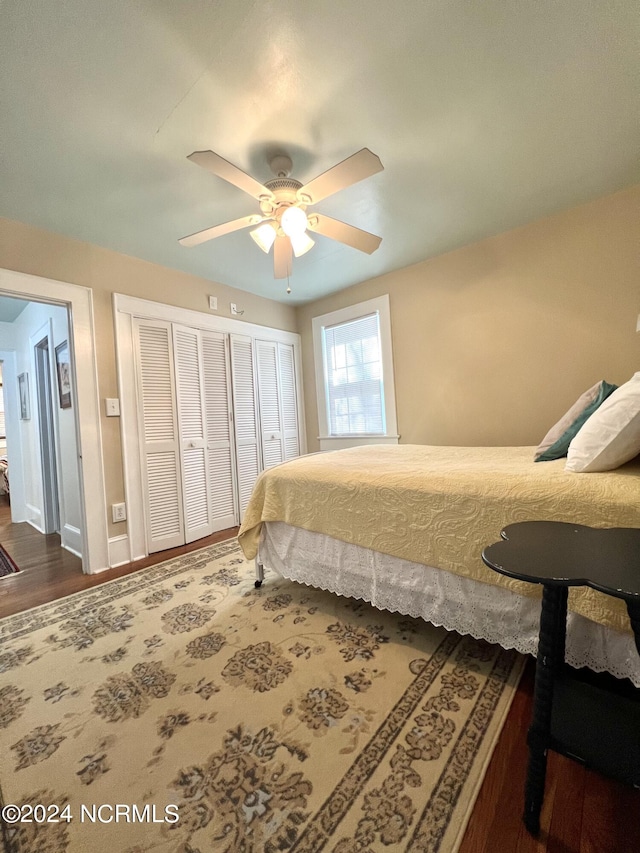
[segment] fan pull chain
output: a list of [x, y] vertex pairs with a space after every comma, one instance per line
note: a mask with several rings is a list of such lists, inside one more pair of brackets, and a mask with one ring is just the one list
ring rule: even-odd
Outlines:
[[287, 269], [287, 287], [286, 291], [288, 295], [289, 293], [290, 295], [291, 291], [289, 280], [289, 272]]

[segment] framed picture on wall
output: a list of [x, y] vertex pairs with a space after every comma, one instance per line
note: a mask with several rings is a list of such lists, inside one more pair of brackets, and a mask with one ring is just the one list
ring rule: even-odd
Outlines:
[[71, 408], [71, 392], [70, 371], [69, 350], [68, 341], [64, 341], [55, 348], [60, 408]]
[[20, 406], [20, 417], [22, 420], [26, 420], [30, 419], [29, 392], [28, 374], [25, 372], [18, 375], [19, 396]]

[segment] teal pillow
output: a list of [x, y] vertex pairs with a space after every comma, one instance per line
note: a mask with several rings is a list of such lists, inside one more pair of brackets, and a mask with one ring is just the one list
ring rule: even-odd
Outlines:
[[539, 446], [534, 457], [534, 462], [555, 460], [567, 456], [569, 444], [588, 419], [617, 387], [603, 380], [587, 390], [558, 422], [549, 431]]

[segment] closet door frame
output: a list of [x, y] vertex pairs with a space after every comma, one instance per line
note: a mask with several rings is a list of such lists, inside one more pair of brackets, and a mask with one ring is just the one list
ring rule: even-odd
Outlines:
[[133, 318], [160, 320], [200, 329], [246, 336], [256, 339], [277, 341], [293, 345], [297, 385], [296, 389], [299, 425], [300, 454], [306, 453], [306, 439], [303, 426], [305, 422], [302, 381], [301, 338], [297, 333], [275, 329], [226, 317], [221, 317], [115, 293], [113, 297], [118, 391], [120, 402], [120, 432], [122, 445], [125, 500], [127, 505], [128, 532], [120, 537], [118, 552], [121, 562], [133, 561], [147, 556], [141, 455], [139, 445], [139, 417], [137, 406], [133, 327]]

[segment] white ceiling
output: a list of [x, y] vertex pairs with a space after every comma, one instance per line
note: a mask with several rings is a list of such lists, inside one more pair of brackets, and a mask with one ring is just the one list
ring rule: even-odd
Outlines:
[[[316, 0], [64, 0], [0, 0], [0, 215], [277, 299], [301, 302], [405, 266], [640, 181], [640, 17], [637, 0]], [[318, 204], [317, 210], [383, 236], [382, 246], [371, 257], [320, 236], [311, 252], [293, 262], [292, 297], [285, 296], [286, 282], [273, 280], [272, 263], [243, 230], [190, 249], [177, 245], [180, 236], [257, 211], [257, 201], [186, 160], [189, 152], [211, 148], [261, 181], [269, 180], [268, 152], [282, 149], [294, 159], [293, 177], [305, 182], [366, 145], [380, 156], [386, 170]]]

